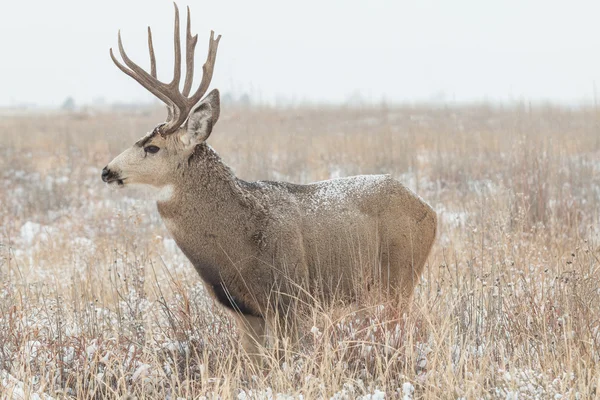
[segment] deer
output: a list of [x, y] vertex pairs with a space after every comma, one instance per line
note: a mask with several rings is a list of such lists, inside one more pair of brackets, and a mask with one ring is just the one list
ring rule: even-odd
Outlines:
[[174, 77], [167, 83], [158, 80], [151, 30], [148, 26], [148, 48], [150, 56], [150, 73], [128, 58], [118, 32], [118, 48], [123, 63], [117, 59], [111, 47], [109, 55], [117, 67], [167, 105], [167, 118], [103, 168], [100, 178], [110, 186], [146, 185], [155, 189], [158, 212], [171, 236], [198, 273], [206, 289], [217, 305], [231, 311], [236, 320], [243, 350], [251, 356], [258, 354], [269, 339], [270, 325], [278, 323], [285, 327], [277, 333], [283, 337], [299, 337], [291, 318], [300, 299], [346, 299], [356, 301], [357, 288], [365, 285], [378, 288], [399, 301], [410, 299], [422, 273], [436, 236], [437, 216], [433, 208], [399, 181], [388, 175], [363, 175], [302, 184], [279, 181], [246, 181], [237, 177], [207, 142], [220, 117], [220, 92], [215, 88], [205, 96], [211, 82], [220, 38], [211, 31], [206, 59], [200, 84], [191, 95], [197, 35], [192, 36], [190, 11], [188, 6], [185, 48], [186, 75], [181, 89], [181, 49], [179, 11], [175, 3], [174, 56]]

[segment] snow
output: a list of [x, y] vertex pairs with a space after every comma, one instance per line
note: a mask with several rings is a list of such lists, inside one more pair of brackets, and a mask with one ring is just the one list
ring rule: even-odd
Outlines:
[[97, 351], [98, 351], [98, 347], [96, 343], [96, 340], [94, 339], [91, 344], [86, 347], [86, 353], [88, 357], [88, 358], [92, 358]]
[[445, 225], [449, 227], [455, 228], [464, 227], [468, 221], [469, 217], [469, 213], [463, 210], [454, 210], [448, 209], [443, 206], [438, 206], [436, 210], [439, 220]]
[[31, 244], [39, 233], [42, 231], [42, 225], [29, 221], [28, 221], [20, 227], [20, 236], [23, 241], [28, 244]]
[[37, 341], [29, 341], [25, 344], [24, 353], [30, 362], [33, 362], [36, 358], [38, 353], [38, 349], [42, 346], [41, 342]]
[[274, 394], [272, 389], [269, 387], [264, 390], [240, 390], [237, 396], [237, 400], [248, 400], [252, 399], [267, 400], [305, 400], [303, 395], [294, 396], [280, 393]]
[[31, 392], [29, 388], [27, 388], [26, 384], [20, 381], [4, 370], [0, 370], [0, 386], [4, 394], [1, 398], [9, 398], [19, 400], [53, 400], [53, 398], [43, 393]]
[[147, 364], [141, 364], [135, 371], [132, 376], [132, 381], [136, 381], [141, 378], [143, 378], [148, 375], [150, 368], [151, 370], [151, 365]]
[[332, 179], [311, 184], [317, 187], [315, 194], [311, 198], [311, 202], [310, 206], [313, 211], [322, 207], [330, 208], [345, 202], [353, 195], [358, 193], [362, 195], [374, 192], [379, 184], [386, 179], [388, 179], [388, 175], [360, 175], [351, 177]]
[[358, 400], [381, 400], [385, 399], [385, 392], [375, 389], [373, 393], [362, 396], [357, 397]]
[[412, 400], [413, 397], [412, 397], [415, 390], [414, 386], [409, 382], [405, 382], [402, 386], [402, 388], [403, 400]]

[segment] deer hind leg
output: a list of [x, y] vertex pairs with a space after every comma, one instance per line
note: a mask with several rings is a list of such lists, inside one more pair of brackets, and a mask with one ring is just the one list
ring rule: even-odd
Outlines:
[[266, 343], [266, 324], [264, 318], [247, 314], [243, 314], [237, 313], [236, 316], [237, 323], [240, 333], [242, 347], [251, 360], [256, 363], [260, 364], [262, 352]]
[[415, 286], [419, 281], [423, 266], [423, 257], [414, 246], [401, 245], [392, 240], [383, 244], [380, 268], [380, 279], [386, 295], [396, 299], [401, 307], [405, 307], [412, 296]]

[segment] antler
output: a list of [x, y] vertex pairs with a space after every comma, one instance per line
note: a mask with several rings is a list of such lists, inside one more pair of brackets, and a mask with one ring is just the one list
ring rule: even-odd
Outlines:
[[168, 117], [164, 124], [160, 126], [159, 130], [162, 135], [167, 135], [176, 131], [186, 120], [193, 106], [198, 103], [209, 87], [213, 73], [218, 45], [221, 35], [214, 39], [214, 32], [211, 30], [207, 59], [203, 66], [203, 74], [201, 82], [197, 90], [192, 96], [188, 97], [192, 85], [194, 72], [194, 56], [198, 35], [191, 36], [191, 20], [189, 6], [187, 10], [186, 48], [186, 75], [182, 92], [179, 88], [181, 75], [181, 47], [180, 40], [179, 11], [177, 6], [174, 2], [175, 12], [174, 45], [175, 56], [173, 81], [166, 83], [157, 80], [156, 63], [150, 26], [148, 29], [148, 43], [151, 67], [150, 74], [140, 67], [128, 57], [123, 47], [119, 30], [118, 39], [119, 52], [126, 66], [120, 63], [113, 54], [112, 47], [110, 51], [110, 56], [117, 67], [132, 78], [166, 104], [168, 108]]

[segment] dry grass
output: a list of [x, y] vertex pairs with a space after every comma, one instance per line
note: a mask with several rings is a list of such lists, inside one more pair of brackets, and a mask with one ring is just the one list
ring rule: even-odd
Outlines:
[[392, 173], [430, 202], [440, 212], [439, 236], [409, 313], [399, 317], [392, 305], [370, 306], [358, 313], [348, 309], [314, 309], [306, 327], [303, 348], [287, 350], [283, 364], [269, 358], [263, 371], [252, 368], [238, 349], [235, 328], [229, 315], [208, 299], [192, 267], [175, 246], [143, 192], [109, 190], [100, 181], [100, 168], [164, 117], [160, 110], [144, 114], [19, 116], [1, 118], [0, 199], [0, 390], [3, 398], [202, 398], [382, 398], [575, 398], [584, 399], [600, 397], [600, 115], [596, 111], [519, 107], [500, 109], [482, 106], [456, 109], [412, 108], [270, 110], [226, 110], [210, 142], [243, 179], [281, 179], [301, 182], [362, 173]]

